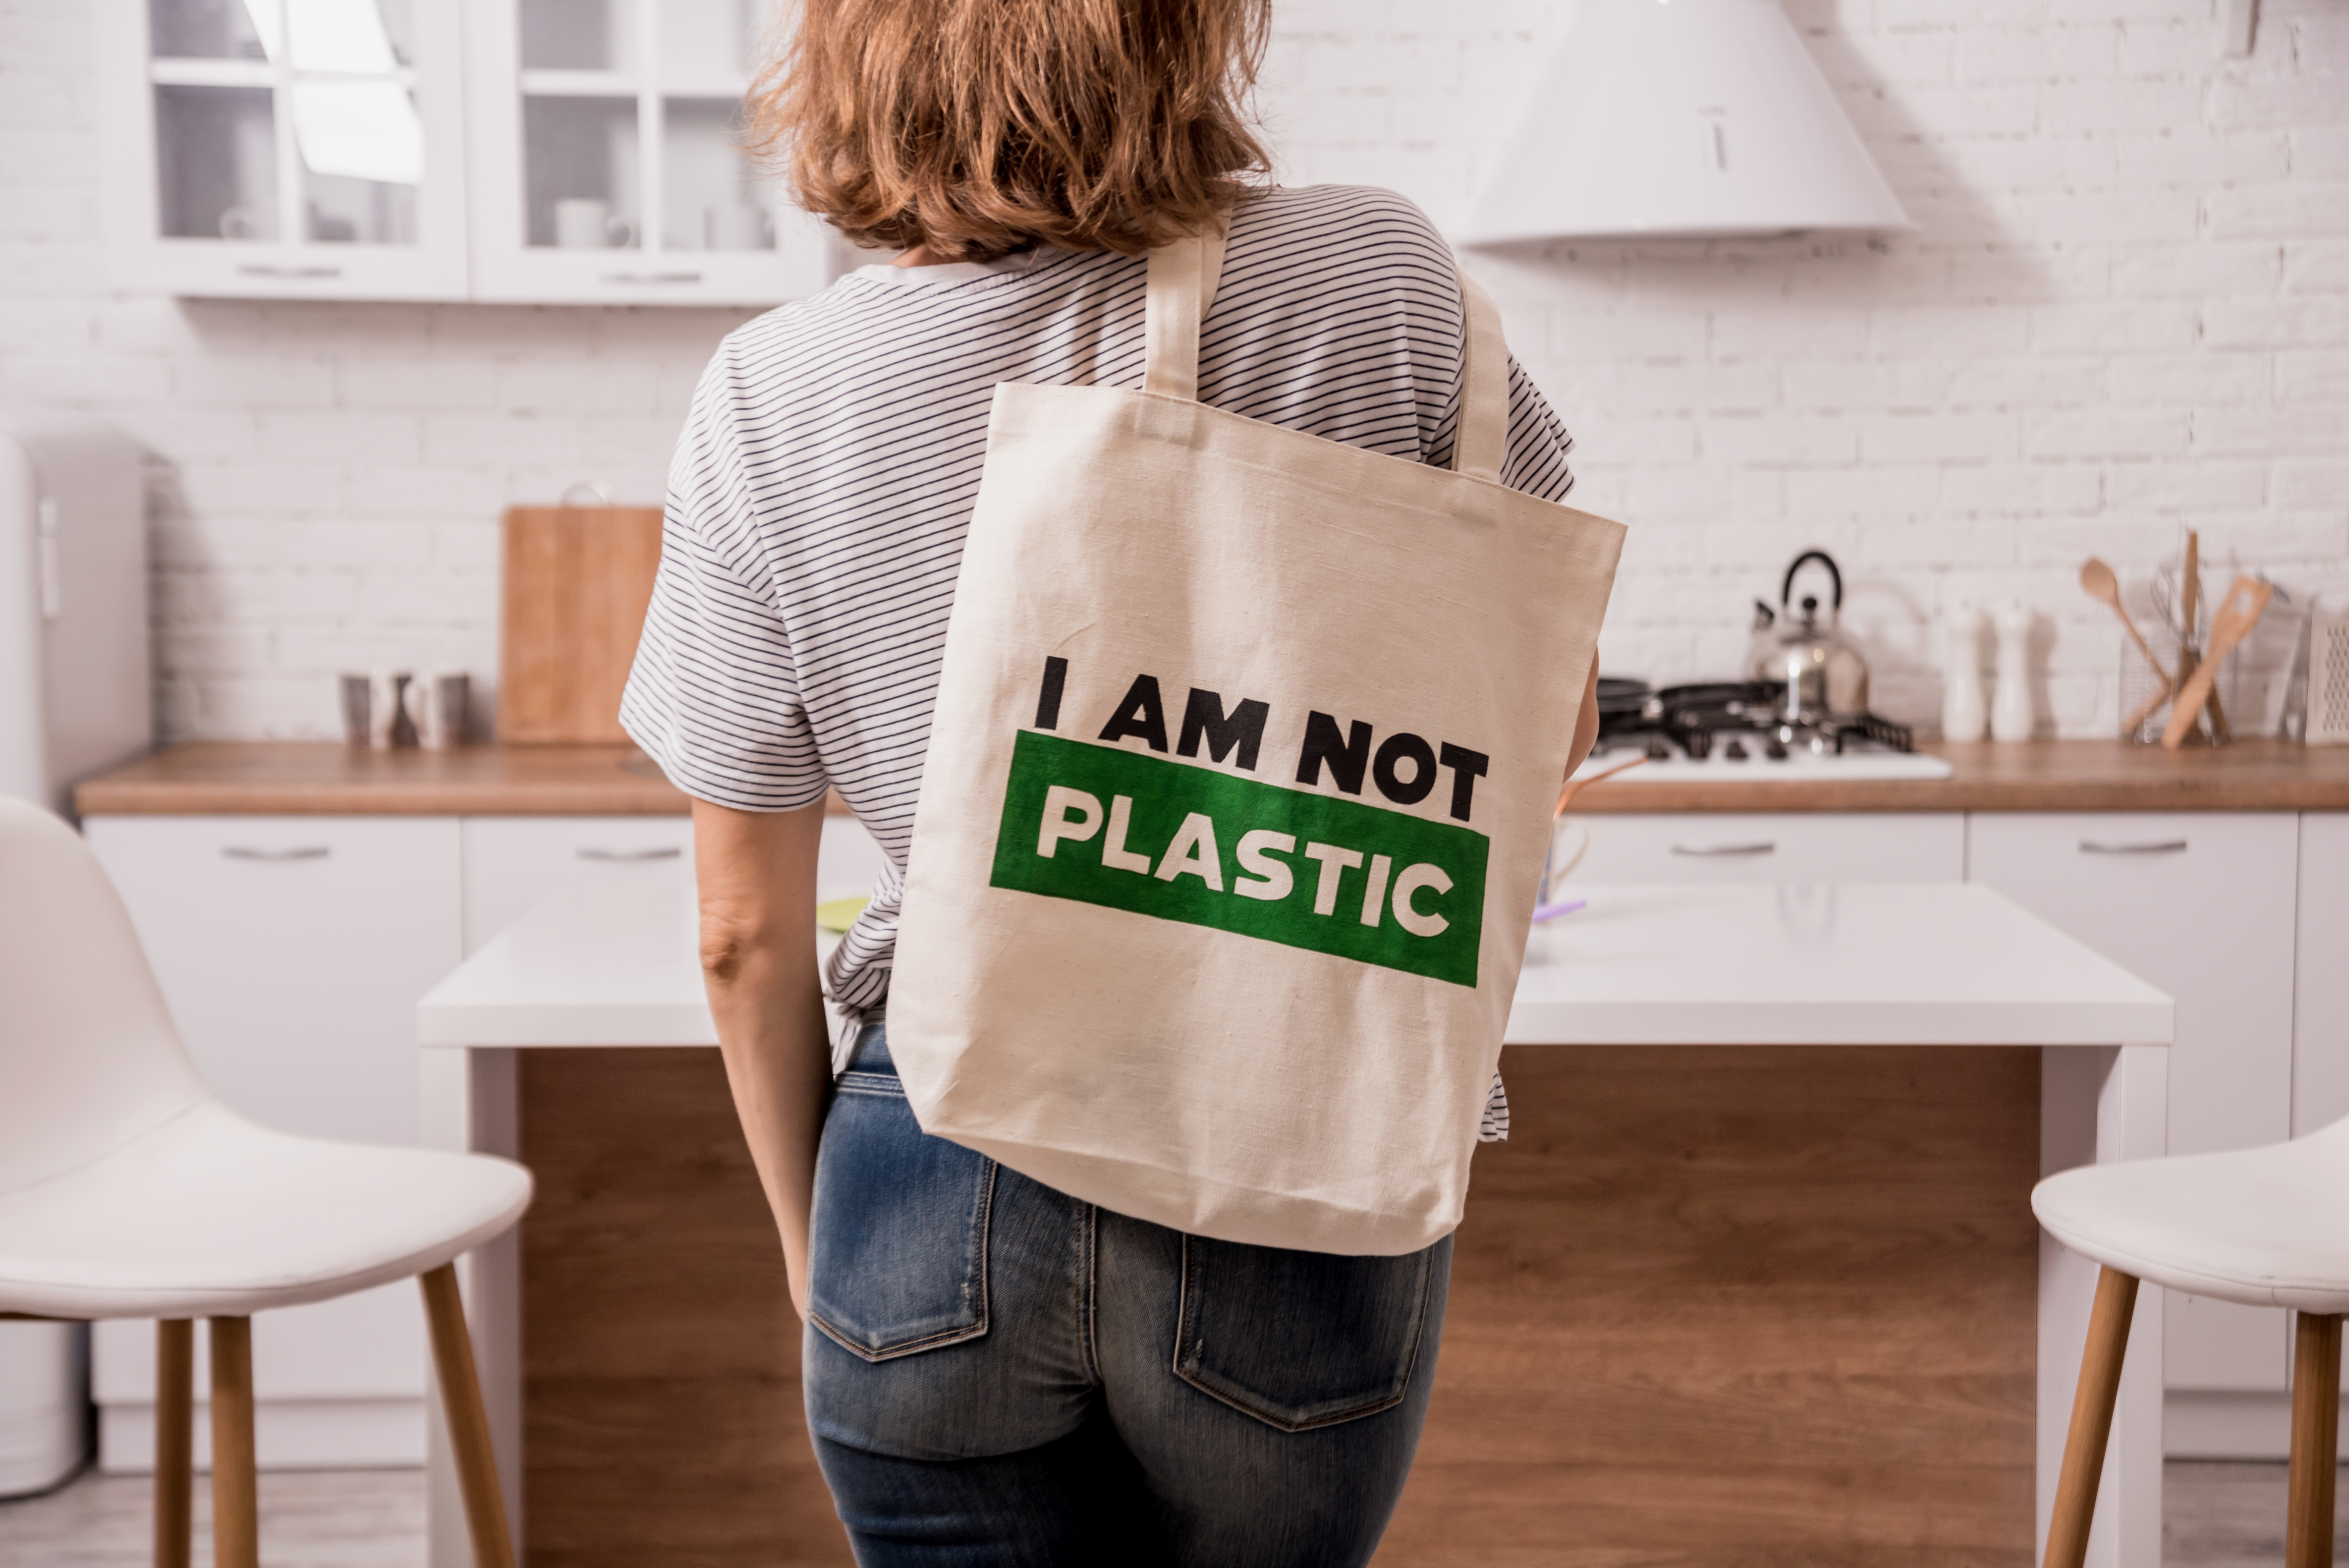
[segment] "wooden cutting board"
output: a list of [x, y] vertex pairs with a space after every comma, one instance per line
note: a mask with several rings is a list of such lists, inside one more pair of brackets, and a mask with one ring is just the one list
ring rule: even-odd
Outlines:
[[659, 508], [599, 507], [514, 507], [504, 514], [501, 677], [498, 696], [498, 738], [508, 744], [583, 744], [623, 741], [617, 708], [643, 625], [659, 559], [663, 513]]

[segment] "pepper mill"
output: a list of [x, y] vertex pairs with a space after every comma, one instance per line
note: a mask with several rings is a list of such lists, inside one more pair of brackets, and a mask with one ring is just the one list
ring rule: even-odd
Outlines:
[[2020, 742], [2032, 738], [2035, 717], [2028, 675], [2028, 645], [2034, 617], [2031, 608], [2018, 601], [2002, 605], [1993, 617], [1998, 643], [1995, 693], [1991, 712], [1991, 734], [1999, 742]]
[[1985, 732], [1987, 713], [1980, 655], [1981, 610], [1969, 604], [1952, 607], [1944, 617], [1945, 683], [1941, 721], [1943, 739], [1966, 744], [1982, 740]]

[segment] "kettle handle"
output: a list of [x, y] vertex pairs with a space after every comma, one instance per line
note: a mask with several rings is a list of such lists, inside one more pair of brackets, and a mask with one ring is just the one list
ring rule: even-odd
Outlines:
[[1789, 603], [1793, 582], [1803, 564], [1815, 561], [1822, 564], [1829, 573], [1833, 585], [1832, 609], [1839, 613], [1843, 597], [1843, 584], [1839, 569], [1832, 557], [1823, 550], [1812, 549], [1800, 553], [1787, 568], [1782, 585], [1780, 603], [1783, 609]]

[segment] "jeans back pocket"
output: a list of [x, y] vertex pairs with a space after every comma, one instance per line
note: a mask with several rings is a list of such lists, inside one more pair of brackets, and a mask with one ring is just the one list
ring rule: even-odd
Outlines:
[[895, 1075], [854, 1071], [842, 1075], [819, 1147], [810, 1245], [809, 1321], [828, 1337], [870, 1363], [981, 1336], [988, 1331], [987, 1253], [996, 1162], [957, 1144], [922, 1133]]
[[1174, 1372], [1186, 1383], [1276, 1428], [1294, 1432], [1371, 1416], [1403, 1401], [1423, 1348], [1437, 1268], [1449, 1265], [1450, 1239], [1402, 1256], [1347, 1256], [1256, 1246], [1185, 1235]]

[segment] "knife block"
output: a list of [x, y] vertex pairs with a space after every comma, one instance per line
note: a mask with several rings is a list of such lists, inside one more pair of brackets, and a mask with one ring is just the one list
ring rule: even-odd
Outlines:
[[617, 711], [650, 598], [660, 553], [663, 512], [657, 508], [514, 507], [503, 519], [501, 665], [498, 702], [499, 739], [523, 746], [625, 742]]

